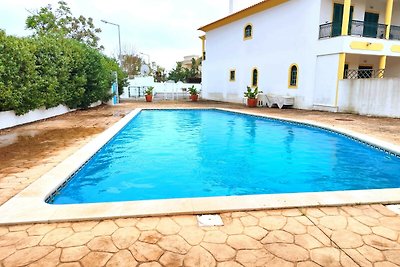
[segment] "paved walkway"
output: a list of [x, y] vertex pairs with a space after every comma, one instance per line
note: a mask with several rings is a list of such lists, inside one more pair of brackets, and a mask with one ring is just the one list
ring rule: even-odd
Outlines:
[[[217, 227], [198, 227], [195, 215], [146, 218], [125, 218], [101, 221], [0, 226], [0, 266], [198, 266], [400, 266], [400, 216], [395, 214], [382, 205], [362, 205], [364, 206], [295, 209], [225, 213], [221, 214], [225, 226]], [[203, 102], [197, 103], [162, 102], [158, 103], [127, 103], [117, 107], [101, 107], [86, 111], [79, 111], [48, 120], [14, 128], [0, 132], [0, 205], [9, 199], [116, 121], [134, 107], [142, 106], [151, 107], [192, 106], [201, 107], [214, 106], [244, 109], [239, 105]], [[354, 115], [292, 110], [263, 109], [253, 111], [288, 118], [298, 118], [312, 120], [364, 133], [400, 145], [400, 120], [362, 117]]]

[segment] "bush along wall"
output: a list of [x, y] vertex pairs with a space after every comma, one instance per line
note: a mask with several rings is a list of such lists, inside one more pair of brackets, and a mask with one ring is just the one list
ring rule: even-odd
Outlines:
[[97, 50], [72, 39], [50, 37], [42, 36], [38, 37], [22, 38], [6, 35], [4, 31], [0, 31], [0, 111], [14, 110], [16, 114], [20, 115], [41, 107], [50, 108], [62, 104], [72, 108], [86, 108], [92, 103], [99, 101], [108, 101], [111, 97], [110, 90], [115, 70], [118, 74], [118, 83], [121, 90], [126, 84], [126, 76], [119, 67], [116, 61], [104, 55]]

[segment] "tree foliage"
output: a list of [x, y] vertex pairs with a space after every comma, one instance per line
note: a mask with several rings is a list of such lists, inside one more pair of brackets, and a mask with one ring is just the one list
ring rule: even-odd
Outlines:
[[35, 11], [31, 13], [33, 14], [26, 19], [26, 28], [34, 31], [34, 36], [41, 36], [45, 35], [60, 36], [77, 40], [90, 46], [90, 47], [102, 49], [103, 48], [98, 46], [99, 37], [96, 35], [101, 32], [101, 29], [95, 27], [92, 18], [87, 18], [81, 15], [78, 17], [74, 17], [66, 2], [62, 1], [58, 1], [58, 6], [55, 10], [50, 4]]
[[168, 76], [168, 80], [172, 80], [175, 82], [181, 81], [182, 82], [186, 80], [187, 76], [186, 72], [187, 72], [185, 68], [182, 67], [182, 62], [176, 62], [176, 67], [169, 72]]
[[127, 73], [128, 77], [132, 78], [140, 73], [140, 69], [143, 63], [143, 60], [137, 55], [133, 53], [131, 54], [126, 54], [121, 56], [122, 62], [122, 69]]
[[50, 35], [27, 38], [19, 38], [7, 35], [0, 30], [0, 111], [14, 110], [18, 114], [23, 114], [31, 110], [43, 107], [48, 108], [63, 104], [71, 108], [86, 108], [91, 104], [97, 101], [106, 101], [111, 98], [111, 85], [114, 79], [113, 72], [118, 72], [118, 82], [121, 94], [123, 86], [126, 86], [126, 76], [119, 67], [115, 59], [108, 58], [96, 49], [72, 39], [55, 37]]
[[197, 59], [193, 58], [191, 60], [191, 65], [189, 69], [182, 66], [182, 62], [176, 62], [176, 67], [169, 72], [168, 76], [168, 80], [172, 80], [176, 82], [180, 81], [182, 82], [186, 82], [191, 79], [196, 78], [200, 78], [201, 76], [200, 67], [201, 63], [201, 59], [195, 60]]

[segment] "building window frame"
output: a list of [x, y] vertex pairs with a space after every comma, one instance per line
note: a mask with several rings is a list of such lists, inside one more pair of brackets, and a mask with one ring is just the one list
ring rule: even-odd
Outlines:
[[229, 74], [229, 81], [231, 82], [235, 82], [236, 80], [236, 69], [230, 69]]
[[255, 67], [254, 67], [251, 72], [251, 87], [258, 87], [259, 73], [258, 69]]
[[299, 68], [297, 64], [295, 63], [293, 64], [291, 64], [288, 71], [288, 88], [295, 89], [299, 88], [298, 87], [299, 73]]
[[243, 40], [249, 40], [253, 38], [253, 25], [251, 23], [247, 23], [244, 27], [243, 32]]

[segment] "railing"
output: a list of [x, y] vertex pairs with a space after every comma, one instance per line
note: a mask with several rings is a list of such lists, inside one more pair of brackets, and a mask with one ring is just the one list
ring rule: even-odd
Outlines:
[[360, 36], [365, 37], [376, 38], [381, 39], [385, 39], [387, 25], [383, 24], [374, 23], [361, 21], [353, 20], [350, 27], [349, 31], [350, 35]]
[[[348, 34], [354, 36], [358, 36], [374, 38], [384, 39], [386, 34], [387, 25], [383, 24], [367, 22], [355, 20], [352, 20], [349, 26]], [[330, 23], [323, 24], [319, 26], [320, 30], [319, 31], [319, 39], [335, 37], [341, 35], [341, 27], [342, 27], [341, 23], [334, 23], [330, 22]], [[400, 38], [400, 26], [391, 26], [393, 30], [393, 36]]]
[[319, 39], [326, 38], [334, 37], [332, 35], [332, 23], [325, 23], [327, 24], [323, 24], [319, 26], [320, 30], [319, 31]]
[[393, 40], [400, 40], [400, 26], [391, 26], [390, 29], [390, 39]]
[[344, 79], [362, 79], [379, 78], [383, 78], [385, 70], [383, 69], [349, 69], [344, 71]]

